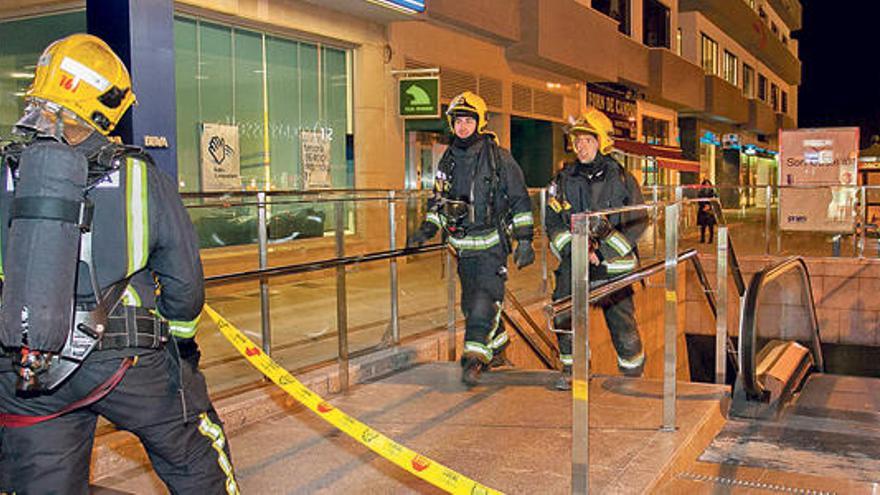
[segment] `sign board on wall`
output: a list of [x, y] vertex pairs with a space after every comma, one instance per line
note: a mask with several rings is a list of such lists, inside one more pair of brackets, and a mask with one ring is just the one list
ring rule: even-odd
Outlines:
[[302, 158], [303, 184], [305, 189], [324, 188], [330, 188], [332, 183], [330, 173], [331, 136], [324, 130], [304, 130], [300, 130], [301, 154]]
[[851, 127], [784, 130], [779, 133], [779, 155], [780, 213], [779, 222], [781, 230], [802, 231], [852, 232], [854, 228], [859, 140], [859, 128]]
[[202, 191], [218, 191], [237, 190], [241, 188], [239, 136], [238, 126], [206, 122], [201, 125], [200, 147], [202, 186]]
[[587, 83], [587, 106], [594, 107], [606, 114], [612, 122], [614, 127], [614, 137], [632, 140], [637, 140], [637, 101], [632, 97], [633, 91], [622, 91], [607, 87], [597, 83]]
[[441, 107], [439, 97], [439, 77], [418, 77], [416, 78], [403, 78], [399, 80], [399, 115], [404, 118], [439, 118]]

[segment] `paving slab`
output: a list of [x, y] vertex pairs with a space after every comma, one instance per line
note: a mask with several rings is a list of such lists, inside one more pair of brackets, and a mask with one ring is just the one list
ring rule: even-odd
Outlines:
[[[418, 366], [354, 388], [330, 399], [333, 405], [422, 454], [505, 493], [568, 493], [570, 480], [571, 420], [571, 395], [553, 390], [555, 372], [508, 370], [489, 372], [481, 385], [470, 390], [460, 383], [460, 368], [454, 363], [431, 363]], [[232, 432], [229, 439], [237, 477], [243, 493], [278, 494], [332, 493], [441, 493], [437, 490], [368, 450], [300, 406], [291, 406], [271, 417]], [[597, 377], [591, 380], [591, 492], [596, 493], [643, 493], [657, 480], [697, 434], [717, 417], [726, 388], [708, 384], [678, 383], [679, 427], [673, 432], [659, 431], [662, 415], [662, 381], [619, 377]], [[96, 487], [132, 493], [164, 493], [164, 488], [149, 467], [143, 465], [94, 480]]]

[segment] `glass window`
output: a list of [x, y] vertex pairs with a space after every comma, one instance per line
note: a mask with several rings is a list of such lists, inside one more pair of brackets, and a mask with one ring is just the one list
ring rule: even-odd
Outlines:
[[747, 64], [743, 63], [743, 91], [744, 95], [748, 98], [755, 98], [755, 72], [753, 68]]
[[735, 86], [738, 86], [738, 57], [726, 50], [724, 51], [723, 68], [723, 78], [728, 82]]
[[682, 32], [681, 28], [677, 28], [676, 39], [676, 54], [680, 56], [682, 55], [682, 42], [683, 44]]
[[669, 131], [670, 125], [669, 121], [645, 116], [642, 120], [642, 141], [649, 144], [664, 145], [669, 145]]
[[767, 101], [767, 80], [765, 76], [759, 73], [758, 76], [758, 84], [757, 89], [758, 99], [765, 102]]
[[630, 33], [629, 16], [630, 0], [592, 0], [591, 4], [592, 8], [602, 13], [618, 22], [618, 30], [622, 33], [629, 35]]
[[786, 91], [781, 91], [781, 112], [787, 114], [788, 112], [788, 95]]
[[657, 0], [643, 0], [643, 42], [646, 46], [653, 47], [670, 47], [669, 31], [670, 29], [670, 9]]
[[241, 166], [241, 187], [253, 189], [301, 189], [306, 187], [301, 152], [301, 137], [304, 132], [315, 133], [330, 142], [330, 186], [334, 188], [354, 187], [354, 168], [351, 145], [350, 55], [348, 51], [324, 45], [273, 36], [265, 33], [178, 16], [175, 20], [175, 49], [179, 161], [179, 177], [181, 190], [200, 191], [199, 130], [203, 123], [235, 124], [238, 128]]
[[66, 13], [11, 21], [0, 22], [0, 87], [0, 133], [6, 134], [11, 126], [19, 120], [24, 108], [23, 95], [31, 84], [36, 63], [41, 53], [52, 41], [71, 34], [86, 31], [86, 18], [84, 10]]
[[778, 107], [779, 100], [778, 96], [779, 90], [775, 83], [771, 83], [770, 98], [770, 104], [774, 111], [779, 111], [779, 105]]
[[701, 33], [702, 37], [701, 50], [701, 55], [702, 67], [707, 74], [716, 75], [718, 74], [718, 44], [711, 38]]

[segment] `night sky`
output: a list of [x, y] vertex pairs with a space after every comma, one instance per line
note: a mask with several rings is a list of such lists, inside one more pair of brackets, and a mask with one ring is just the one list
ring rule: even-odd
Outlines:
[[802, 62], [802, 82], [799, 99], [799, 127], [860, 126], [862, 148], [870, 144], [871, 135], [880, 134], [880, 46], [880, 3], [875, 0], [867, 1], [801, 0], [803, 8], [803, 28], [793, 36], [800, 40], [800, 58]]

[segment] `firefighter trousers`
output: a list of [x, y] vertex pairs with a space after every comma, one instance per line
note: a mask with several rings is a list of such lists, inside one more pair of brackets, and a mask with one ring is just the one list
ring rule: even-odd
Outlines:
[[[612, 339], [613, 344], [618, 356], [618, 367], [622, 373], [640, 375], [644, 362], [644, 357], [642, 345], [634, 313], [633, 290], [629, 286], [601, 299], [595, 304], [601, 308]], [[555, 272], [555, 285], [553, 296], [555, 300], [571, 295], [571, 263], [563, 261]], [[556, 333], [560, 349], [560, 359], [564, 365], [571, 365], [572, 347], [572, 335], [568, 333]], [[557, 316], [554, 321], [554, 327], [558, 330], [570, 331], [572, 327], [570, 313], [564, 316]]]
[[[91, 405], [31, 426], [0, 429], [0, 490], [19, 494], [89, 494], [89, 468], [98, 416], [102, 415], [121, 429], [135, 434], [141, 441], [148, 454], [154, 469], [173, 494], [238, 494], [223, 426], [209, 400], [204, 378], [197, 366], [197, 359], [181, 360], [165, 349], [155, 350], [137, 349], [138, 359], [125, 374], [121, 382], [105, 397]], [[107, 358], [107, 354], [119, 351], [94, 352], [69, 379], [51, 393], [22, 398], [15, 393], [16, 378], [6, 357], [0, 376], [0, 410], [11, 414], [39, 416], [51, 414], [86, 396], [119, 368], [122, 357]]]
[[508, 342], [508, 335], [501, 320], [501, 312], [507, 276], [507, 253], [502, 246], [497, 245], [485, 250], [461, 251], [458, 258], [458, 271], [461, 287], [461, 306], [466, 322], [464, 353], [469, 356], [477, 357], [485, 363], [490, 362], [494, 354], [504, 348]]

